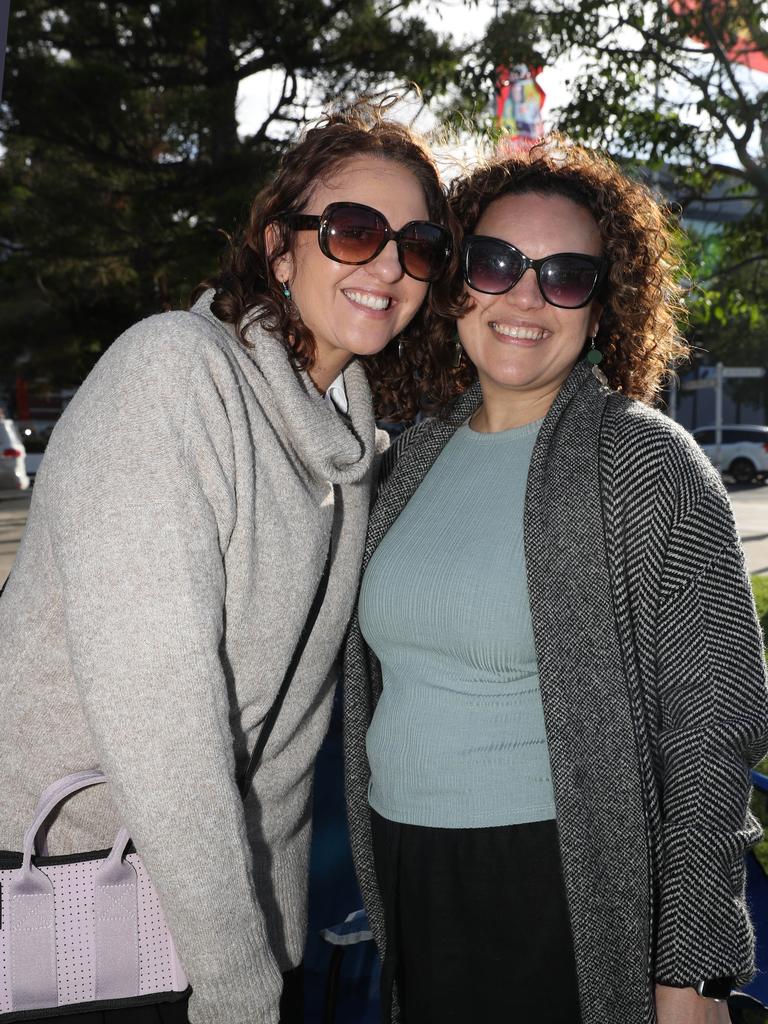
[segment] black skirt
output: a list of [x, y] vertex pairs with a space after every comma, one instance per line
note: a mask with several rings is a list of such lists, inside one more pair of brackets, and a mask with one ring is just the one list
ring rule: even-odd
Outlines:
[[561, 871], [556, 824], [551, 821], [493, 828], [449, 829], [403, 825], [389, 821], [372, 812], [374, 853], [377, 875], [385, 906], [387, 953], [382, 973], [382, 1020], [390, 1024], [393, 991], [396, 982], [403, 1024], [495, 1024], [499, 1021], [530, 1024], [579, 1024], [580, 1012], [570, 924]]

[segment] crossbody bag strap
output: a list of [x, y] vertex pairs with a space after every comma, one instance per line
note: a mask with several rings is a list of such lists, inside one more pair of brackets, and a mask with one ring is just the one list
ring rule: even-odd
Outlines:
[[263, 723], [256, 743], [250, 757], [248, 765], [239, 783], [240, 794], [245, 799], [255, 774], [290, 685], [316, 621], [326, 593], [331, 563], [331, 544], [330, 541], [324, 568], [308, 615], [279, 690]]

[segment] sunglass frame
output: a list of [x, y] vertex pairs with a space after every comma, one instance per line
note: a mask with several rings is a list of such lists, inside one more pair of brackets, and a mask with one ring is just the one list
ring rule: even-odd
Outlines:
[[[296, 230], [318, 230], [318, 245], [326, 257], [342, 265], [359, 266], [369, 263], [376, 259], [391, 239], [395, 241], [400, 265], [404, 273], [416, 280], [426, 283], [431, 283], [439, 279], [446, 269], [453, 249], [453, 244], [450, 232], [447, 228], [434, 222], [422, 220], [411, 220], [396, 232], [392, 229], [386, 217], [379, 211], [372, 207], [362, 204], [342, 201], [329, 204], [320, 215], [312, 215], [289, 211], [277, 215], [275, 219], [280, 220]], [[359, 261], [344, 260], [333, 254], [329, 248], [330, 219], [333, 213], [340, 209], [361, 209], [374, 215], [382, 220], [385, 231], [380, 244], [371, 256]], [[401, 242], [407, 230], [414, 225], [427, 225], [438, 230], [445, 240], [445, 246], [442, 252], [443, 263], [440, 269], [432, 276], [424, 278], [413, 273], [406, 268]]]
[[[461, 264], [464, 281], [470, 288], [483, 294], [500, 295], [507, 293], [518, 284], [528, 269], [534, 270], [538, 287], [543, 299], [549, 304], [557, 308], [570, 309], [579, 309], [588, 305], [592, 300], [596, 292], [605, 279], [609, 264], [605, 257], [595, 257], [584, 253], [566, 252], [554, 253], [538, 259], [531, 259], [515, 246], [504, 240], [491, 236], [469, 235], [463, 239], [461, 250]], [[564, 257], [571, 257], [580, 259], [592, 265], [595, 270], [595, 279], [585, 299], [576, 305], [565, 305], [555, 302], [548, 298], [542, 286], [541, 273], [543, 266], [552, 260]], [[491, 242], [513, 252], [522, 259], [522, 267], [518, 276], [506, 287], [499, 291], [487, 291], [472, 284], [469, 279], [469, 263], [471, 246], [475, 242]]]

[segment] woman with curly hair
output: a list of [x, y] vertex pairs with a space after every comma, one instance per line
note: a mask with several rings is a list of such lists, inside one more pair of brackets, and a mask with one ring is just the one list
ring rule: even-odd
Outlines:
[[[275, 179], [255, 198], [245, 235], [233, 246], [227, 268], [187, 311], [152, 316], [128, 330], [101, 359], [56, 426], [36, 485], [28, 525], [0, 609], [0, 644], [4, 653], [0, 696], [8, 741], [0, 748], [0, 849], [19, 850], [40, 793], [63, 775], [98, 768], [107, 779], [64, 804], [47, 835], [52, 857], [109, 846], [119, 826], [127, 828], [160, 899], [192, 993], [187, 1014], [193, 1024], [272, 1024], [302, 1021], [299, 966], [305, 941], [312, 765], [329, 721], [337, 655], [356, 595], [376, 454], [387, 438], [375, 429], [371, 385], [379, 410], [416, 406], [424, 377], [434, 378], [428, 351], [413, 344], [430, 292], [452, 259], [451, 216], [433, 158], [417, 137], [378, 108], [363, 105], [325, 118], [285, 154]], [[127, 1020], [125, 1005], [137, 1002], [110, 979], [75, 968], [76, 1021]], [[186, 1000], [176, 983], [167, 991], [143, 988], [130, 1021], [186, 1021]], [[35, 1008], [58, 1005], [56, 988], [14, 1004], [32, 1020]], [[4, 955], [0, 979], [13, 994], [13, 978]], [[142, 966], [142, 985], [156, 967]]]
[[556, 138], [479, 167], [452, 187], [451, 203], [465, 233], [455, 298], [465, 304], [457, 322], [434, 322], [431, 339], [452, 350], [455, 327], [464, 353], [451, 379], [433, 382], [443, 412], [405, 432], [387, 455], [369, 526], [359, 604], [345, 652], [347, 783], [354, 856], [373, 931], [383, 955], [384, 1019], [415, 1023], [526, 1021], [559, 1024], [718, 1024], [729, 1020], [724, 997], [753, 972], [753, 937], [744, 897], [744, 853], [760, 834], [747, 809], [750, 767], [768, 748], [768, 703], [760, 632], [731, 510], [719, 477], [686, 432], [651, 406], [667, 370], [687, 352], [674, 324], [680, 305], [672, 227], [649, 191], [593, 152]]

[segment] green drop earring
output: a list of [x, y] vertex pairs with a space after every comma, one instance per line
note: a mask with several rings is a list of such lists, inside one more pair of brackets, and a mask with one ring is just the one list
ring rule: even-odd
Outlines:
[[603, 361], [603, 353], [597, 348], [595, 343], [596, 339], [596, 334], [590, 337], [591, 346], [586, 357], [587, 360], [591, 365], [593, 375], [602, 385], [607, 386], [608, 382], [607, 377], [601, 369], [599, 364]]
[[289, 301], [291, 300], [291, 292], [287, 282], [282, 282], [282, 289], [284, 297]]

